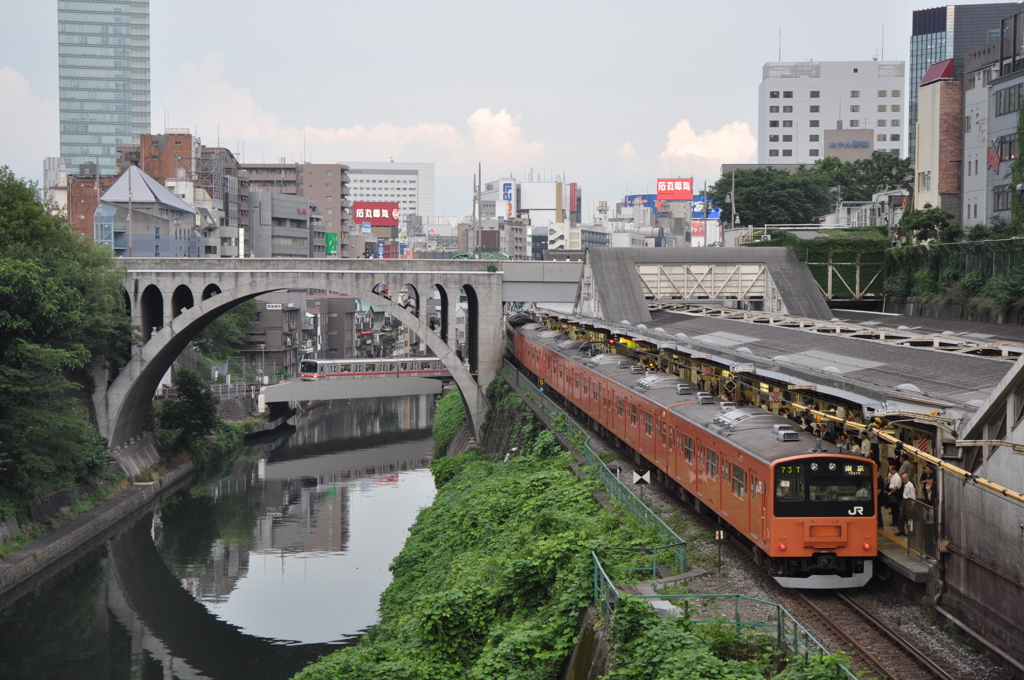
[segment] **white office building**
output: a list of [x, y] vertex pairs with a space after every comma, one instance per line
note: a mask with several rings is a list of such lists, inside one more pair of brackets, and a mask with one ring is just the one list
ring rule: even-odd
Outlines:
[[361, 162], [347, 161], [349, 180], [349, 200], [353, 202], [398, 202], [403, 226], [407, 216], [416, 215], [424, 218], [425, 224], [435, 215], [435, 172], [433, 163]]
[[836, 156], [845, 161], [870, 157], [874, 151], [884, 151], [903, 156], [906, 143], [906, 106], [905, 61], [869, 61], [823, 62], [808, 61], [804, 62], [767, 62], [763, 68], [763, 79], [759, 87], [758, 164], [810, 163], [827, 156]]

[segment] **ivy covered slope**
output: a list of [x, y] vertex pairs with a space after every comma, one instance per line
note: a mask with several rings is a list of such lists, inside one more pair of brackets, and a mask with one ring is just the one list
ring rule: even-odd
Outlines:
[[523, 456], [504, 462], [488, 461], [476, 449], [456, 457], [436, 459], [431, 465], [439, 490], [432, 506], [421, 511], [404, 548], [391, 567], [395, 579], [382, 596], [379, 622], [356, 646], [340, 650], [298, 674], [301, 680], [386, 678], [392, 680], [554, 678], [573, 647], [583, 611], [592, 601], [591, 549], [611, 562], [633, 554], [611, 551], [607, 547], [652, 544], [640, 529], [627, 529], [593, 502], [589, 488], [566, 469], [572, 457], [563, 452]]
[[435, 445], [435, 456], [444, 456], [449, 444], [460, 426], [467, 421], [459, 389], [454, 388], [438, 402], [435, 411], [432, 432]]

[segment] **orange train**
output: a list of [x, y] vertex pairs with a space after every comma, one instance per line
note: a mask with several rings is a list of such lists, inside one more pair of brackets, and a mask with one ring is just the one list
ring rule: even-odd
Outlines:
[[876, 465], [872, 460], [840, 452], [796, 429], [791, 420], [757, 408], [739, 407], [717, 399], [675, 375], [645, 372], [643, 367], [616, 354], [596, 352], [590, 346], [534, 323], [508, 328], [509, 343], [520, 366], [652, 464], [697, 503], [716, 513], [755, 549], [755, 555], [766, 563], [770, 575], [784, 587], [823, 589], [861, 587], [870, 580], [877, 551]]

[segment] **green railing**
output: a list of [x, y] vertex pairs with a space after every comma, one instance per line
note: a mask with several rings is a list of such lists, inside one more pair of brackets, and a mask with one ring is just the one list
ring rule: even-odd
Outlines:
[[594, 470], [607, 495], [622, 504], [630, 514], [655, 531], [658, 541], [667, 545], [658, 548], [672, 551], [681, 574], [688, 571], [687, 544], [657, 515], [648, 507], [612, 472], [591, 447], [589, 434], [527, 378], [521, 375], [511, 363], [504, 361], [501, 373], [509, 383], [517, 386], [527, 399], [545, 413], [552, 420], [552, 425], [561, 431], [568, 440], [581, 448], [587, 466]]
[[[681, 616], [697, 624], [716, 623], [735, 626], [738, 634], [761, 632], [773, 638], [776, 647], [790, 654], [804, 658], [817, 655], [829, 655], [829, 651], [781, 605], [737, 594], [704, 594], [637, 596], [648, 601], [654, 599], [675, 602]], [[603, 620], [610, 639], [614, 640], [615, 611], [618, 600], [618, 590], [604, 568], [596, 554], [592, 552], [594, 588], [594, 601]], [[709, 610], [721, 611], [720, 603], [724, 603], [732, 610], [730, 618], [719, 612], [714, 618], [693, 618]], [[745, 610], [757, 610], [757, 618], [746, 618], [741, 610], [741, 603]], [[843, 665], [843, 670], [847, 678], [856, 680], [856, 675]]]

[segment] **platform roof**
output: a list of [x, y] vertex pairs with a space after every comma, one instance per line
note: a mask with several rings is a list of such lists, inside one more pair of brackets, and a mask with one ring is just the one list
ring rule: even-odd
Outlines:
[[[618, 321], [627, 319], [635, 323], [650, 320], [649, 301], [644, 298], [641, 280], [636, 268], [637, 264], [724, 264], [751, 263], [764, 264], [769, 271], [789, 314], [816, 319], [830, 319], [832, 315], [823, 296], [809, 269], [788, 248], [760, 247], [754, 248], [739, 247], [735, 248], [592, 248], [587, 251], [587, 263], [595, 294], [606, 319]], [[581, 276], [588, 276], [587, 269]]]

